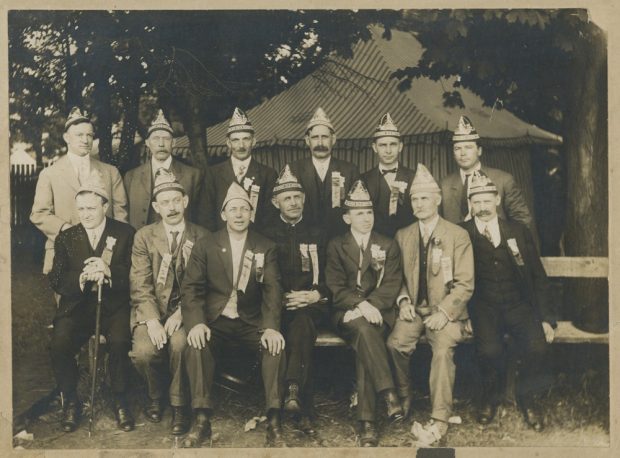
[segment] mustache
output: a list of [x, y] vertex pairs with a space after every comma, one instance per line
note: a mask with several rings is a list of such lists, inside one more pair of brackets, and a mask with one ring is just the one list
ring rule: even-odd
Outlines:
[[167, 216], [169, 217], [176, 216], [180, 214], [179, 212], [174, 211], [169, 213], [168, 214]]
[[481, 210], [477, 212], [476, 211], [474, 216], [489, 216], [491, 215], [491, 211], [487, 210]]
[[325, 146], [315, 146], [317, 147], [313, 148], [313, 151], [322, 152], [327, 152], [330, 150]]

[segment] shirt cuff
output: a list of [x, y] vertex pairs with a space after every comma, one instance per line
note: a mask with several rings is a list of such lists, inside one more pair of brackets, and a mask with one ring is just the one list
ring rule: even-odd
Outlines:
[[453, 321], [448, 313], [440, 306], [438, 306], [438, 308], [446, 317], [449, 321]]
[[400, 307], [400, 304], [403, 299], [408, 299], [410, 303], [412, 301], [408, 295], [399, 295], [396, 301], [397, 306]]

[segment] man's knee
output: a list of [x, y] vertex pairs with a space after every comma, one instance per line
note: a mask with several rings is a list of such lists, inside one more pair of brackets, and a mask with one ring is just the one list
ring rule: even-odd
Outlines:
[[503, 352], [503, 345], [498, 343], [494, 343], [488, 342], [490, 343], [479, 344], [477, 350], [479, 357], [483, 359], [493, 361], [497, 360], [502, 356]]
[[185, 350], [187, 346], [187, 337], [185, 332], [183, 328], [181, 328], [174, 332], [169, 339], [169, 351], [171, 355], [182, 355]]
[[50, 346], [50, 350], [52, 354], [62, 355], [67, 354], [71, 354], [77, 351], [71, 337], [67, 334], [54, 333], [51, 340]]
[[148, 364], [159, 357], [160, 350], [159, 350], [149, 341], [138, 341], [134, 340], [131, 351], [129, 353], [130, 358], [135, 365], [141, 365]]
[[304, 313], [299, 313], [290, 323], [287, 327], [286, 336], [287, 341], [298, 343], [304, 342], [310, 340], [314, 340], [316, 337], [316, 329], [314, 323], [309, 315]]

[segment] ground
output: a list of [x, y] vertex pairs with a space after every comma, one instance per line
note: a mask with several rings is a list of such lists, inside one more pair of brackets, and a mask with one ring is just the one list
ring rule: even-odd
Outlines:
[[[96, 402], [95, 433], [89, 439], [87, 414], [76, 432], [65, 435], [58, 426], [60, 404], [55, 399], [47, 409], [36, 409], [31, 419], [21, 414], [54, 387], [48, 358], [49, 330], [54, 311], [54, 304], [51, 291], [36, 259], [28, 251], [15, 251], [13, 258], [12, 308], [14, 412], [16, 416], [15, 434], [25, 429], [33, 435], [33, 440], [15, 439], [14, 446], [32, 449], [91, 448], [127, 448], [168, 449], [178, 446], [169, 433], [170, 411], [168, 407], [162, 423], [150, 424], [141, 412], [144, 399], [144, 386], [136, 374], [132, 375], [131, 406], [136, 416], [136, 430], [130, 433], [117, 431], [104, 386]], [[514, 403], [506, 402], [495, 421], [485, 429], [476, 423], [472, 399], [478, 385], [473, 364], [471, 345], [462, 345], [457, 352], [457, 380], [455, 412], [463, 422], [452, 426], [442, 445], [453, 447], [474, 446], [609, 446], [609, 381], [607, 345], [552, 345], [552, 360], [556, 383], [542, 401], [547, 428], [543, 433], [536, 433], [528, 429]], [[354, 410], [349, 407], [353, 369], [351, 352], [341, 348], [317, 348], [315, 355], [317, 379], [317, 437], [309, 437], [295, 428], [291, 419], [284, 418], [285, 438], [289, 446], [306, 447], [355, 447]], [[245, 432], [245, 426], [252, 418], [261, 416], [262, 391], [255, 379], [234, 392], [220, 386], [213, 424], [213, 439], [203, 446], [222, 447], [264, 447], [265, 423], [259, 423], [255, 429]], [[380, 445], [386, 447], [410, 447], [415, 444], [410, 432], [412, 421], [425, 422], [430, 412], [427, 380], [430, 352], [427, 346], [420, 348], [412, 362], [415, 390], [412, 420], [396, 425], [387, 425], [384, 410], [380, 412]], [[88, 375], [84, 363], [83, 378], [80, 388], [82, 400], [88, 401]]]

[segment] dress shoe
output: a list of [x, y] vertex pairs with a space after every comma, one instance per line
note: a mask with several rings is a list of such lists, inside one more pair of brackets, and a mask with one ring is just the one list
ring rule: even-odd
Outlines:
[[376, 447], [378, 444], [378, 437], [376, 428], [374, 422], [368, 421], [359, 421], [359, 427], [360, 447]]
[[145, 414], [148, 421], [155, 423], [159, 423], [162, 419], [163, 407], [161, 399], [149, 399], [149, 402], [145, 408]]
[[403, 413], [403, 418], [407, 419], [408, 418], [410, 417], [411, 411], [411, 397], [408, 395], [403, 397], [399, 397], [400, 399], [400, 403], [402, 407]]
[[266, 440], [267, 446], [274, 447], [287, 447], [285, 442], [282, 434], [281, 423], [281, 418], [280, 413], [278, 409], [270, 409], [267, 416], [267, 427]]
[[302, 415], [300, 419], [299, 418], [298, 428], [306, 434], [306, 435], [310, 436], [314, 436], [318, 433], [317, 432], [314, 427], [314, 423], [310, 416], [306, 415]]
[[284, 410], [288, 412], [295, 413], [300, 412], [301, 408], [299, 396], [299, 386], [296, 382], [291, 382], [288, 386], [287, 395], [284, 402]]
[[182, 407], [174, 406], [172, 412], [171, 433], [176, 436], [182, 435], [186, 433], [189, 429], [190, 425], [190, 417], [188, 413], [187, 408], [183, 406]]
[[76, 429], [79, 422], [80, 414], [80, 402], [76, 399], [72, 399], [70, 400], [66, 400], [63, 408], [63, 412], [61, 422], [61, 426], [64, 432], [72, 432]]
[[200, 447], [204, 440], [209, 439], [212, 433], [210, 420], [207, 414], [202, 409], [196, 412], [194, 423], [189, 433], [183, 441], [182, 446], [186, 448]]
[[487, 425], [491, 423], [495, 416], [497, 411], [497, 405], [490, 403], [484, 403], [479, 407], [477, 415], [477, 422], [483, 425]]
[[403, 410], [398, 397], [394, 389], [390, 389], [385, 391], [384, 395], [384, 399], [386, 403], [387, 407], [387, 416], [391, 422], [397, 422], [403, 420], [404, 416]]
[[133, 431], [135, 423], [130, 410], [127, 405], [126, 401], [123, 399], [117, 399], [115, 402], [114, 411], [117, 423], [118, 428], [125, 432]]
[[542, 416], [537, 408], [532, 405], [528, 405], [523, 408], [523, 413], [527, 424], [536, 432], [540, 432], [544, 429], [544, 425]]

